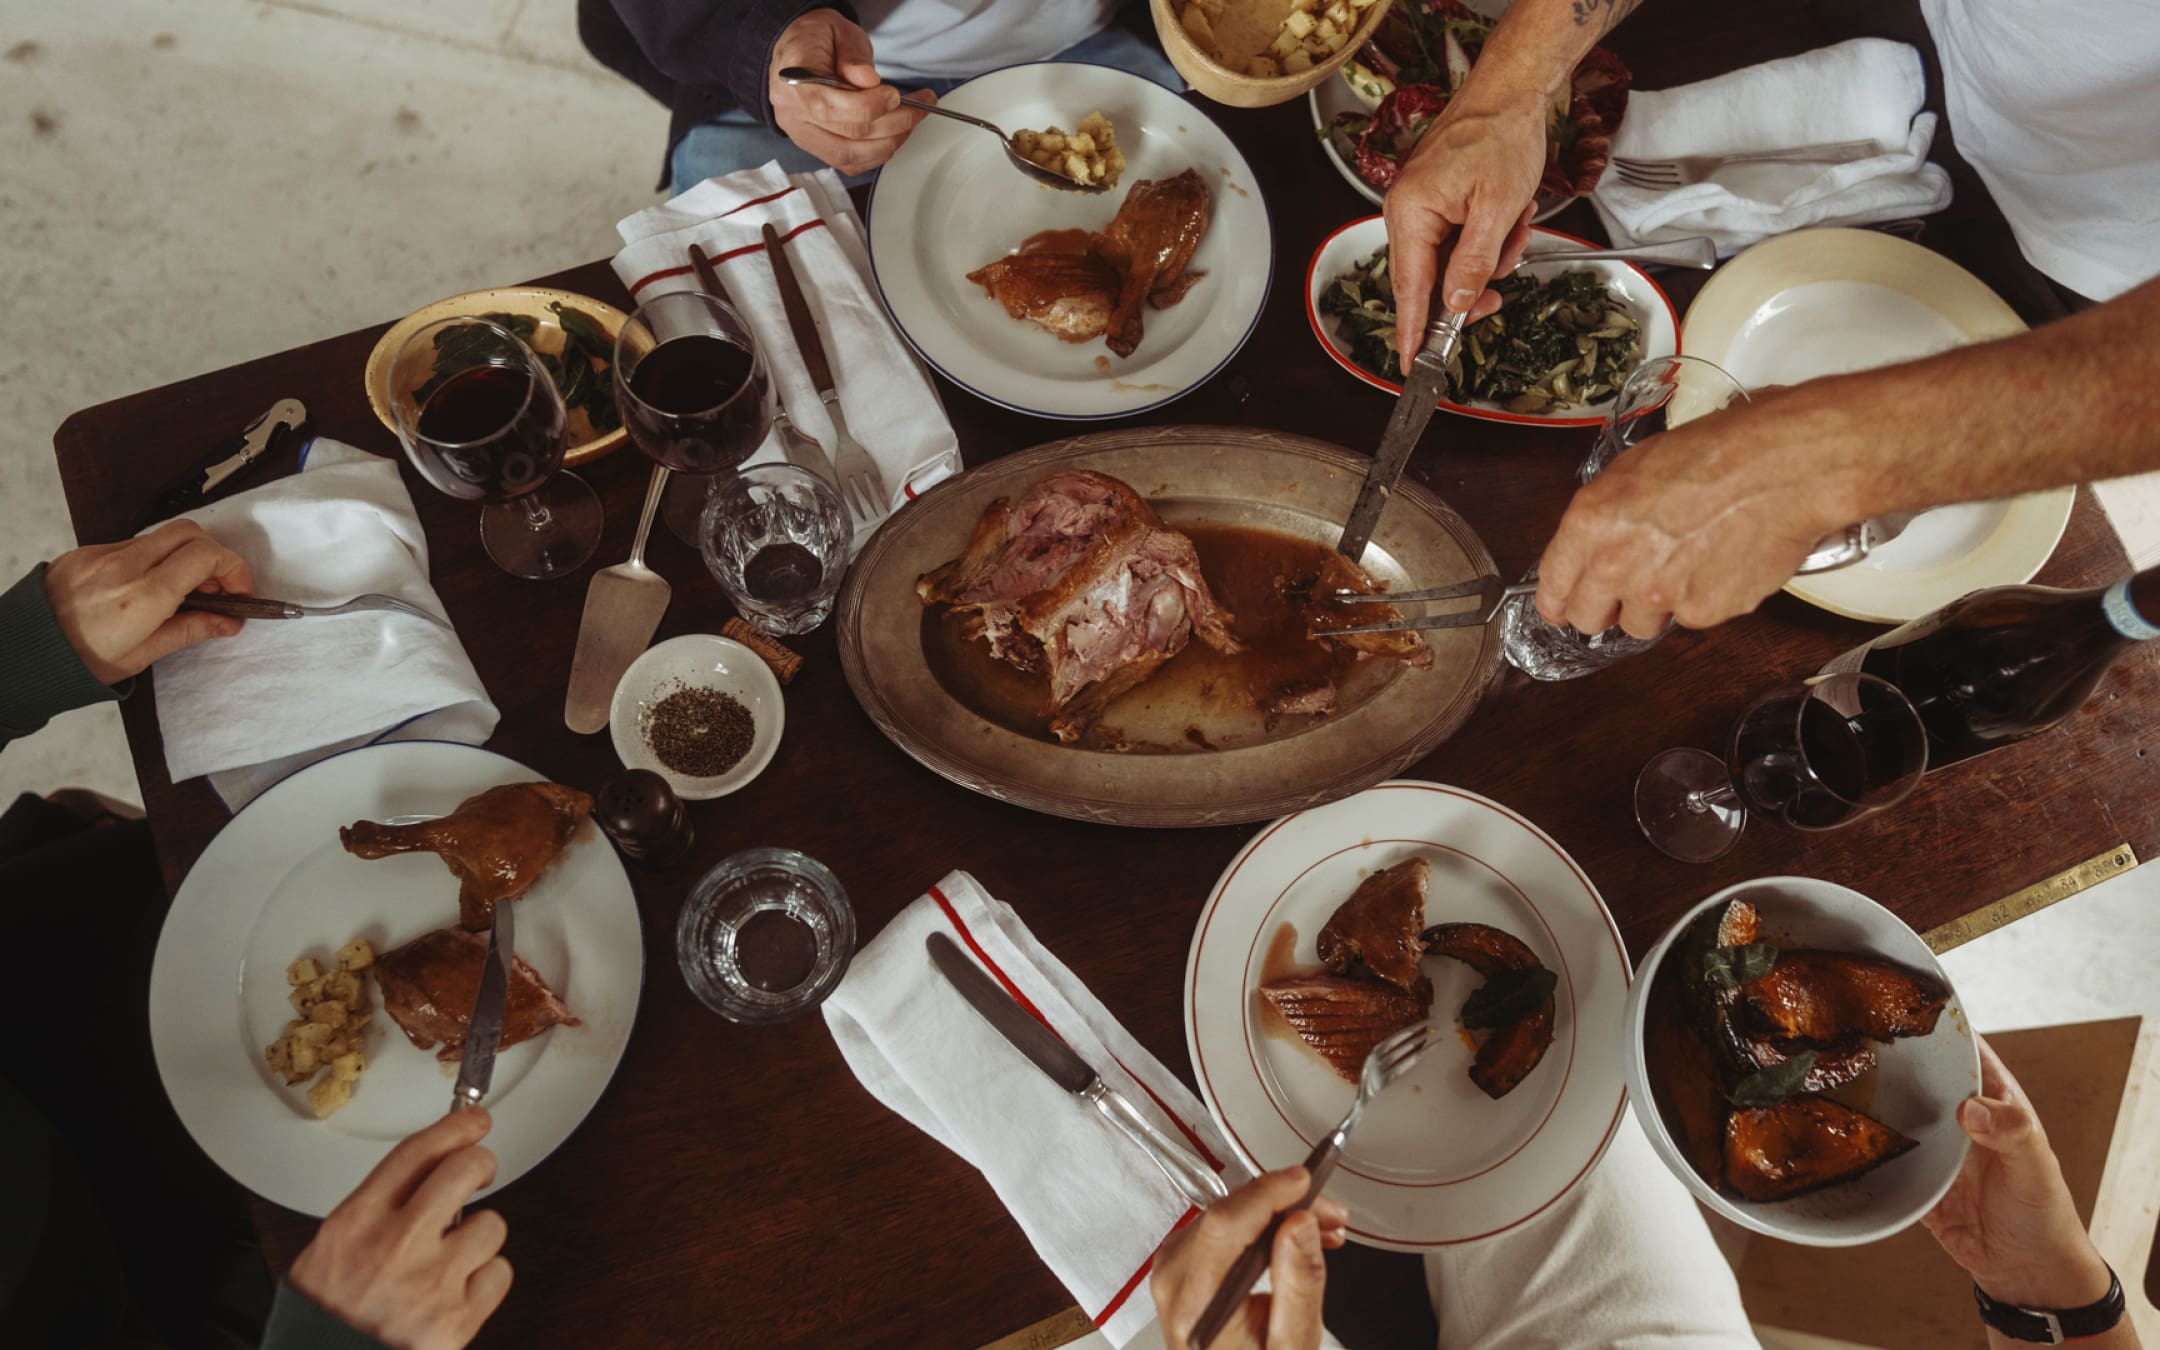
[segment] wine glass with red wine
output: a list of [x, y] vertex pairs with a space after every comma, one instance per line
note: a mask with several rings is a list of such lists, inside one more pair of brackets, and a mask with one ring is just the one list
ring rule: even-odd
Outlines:
[[1740, 721], [1724, 759], [1699, 749], [1669, 749], [1654, 757], [1641, 772], [1634, 791], [1637, 825], [1653, 845], [1680, 861], [1705, 863], [1723, 855], [1738, 841], [1751, 812], [1768, 816], [1798, 831], [1821, 831], [1842, 827], [1904, 800], [1927, 769], [1927, 734], [1916, 709], [1896, 686], [1871, 674], [1822, 674], [1761, 699]]
[[701, 290], [684, 290], [653, 296], [631, 315], [618, 334], [613, 367], [618, 403], [630, 436], [647, 456], [665, 469], [698, 479], [694, 491], [668, 494], [664, 516], [676, 536], [696, 548], [706, 496], [716, 482], [733, 482], [734, 471], [754, 454], [770, 434], [773, 417], [769, 374], [750, 327], [729, 304]]
[[559, 390], [534, 353], [511, 332], [482, 318], [458, 317], [432, 323], [407, 338], [393, 358], [389, 382], [393, 397], [396, 427], [409, 459], [428, 483], [449, 496], [488, 503], [481, 513], [481, 536], [490, 558], [511, 575], [538, 580], [566, 576], [593, 554], [604, 518], [597, 496], [580, 478], [559, 471], [566, 448], [566, 414]]

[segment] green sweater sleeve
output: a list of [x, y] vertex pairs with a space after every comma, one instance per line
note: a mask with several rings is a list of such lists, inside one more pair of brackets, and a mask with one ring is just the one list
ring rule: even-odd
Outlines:
[[261, 1345], [261, 1350], [387, 1350], [378, 1340], [348, 1325], [286, 1281], [280, 1281]]
[[0, 597], [0, 748], [43, 727], [51, 717], [76, 708], [119, 697], [118, 691], [99, 682], [90, 674], [59, 625], [44, 587], [45, 564], [40, 564]]

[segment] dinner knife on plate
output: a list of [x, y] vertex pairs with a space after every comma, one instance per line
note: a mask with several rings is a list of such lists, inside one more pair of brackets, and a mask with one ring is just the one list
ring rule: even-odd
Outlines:
[[204, 504], [207, 496], [244, 467], [275, 452], [307, 423], [307, 410], [299, 400], [287, 398], [278, 401], [235, 436], [223, 441], [196, 466], [164, 485], [138, 524], [138, 529]]
[[1360, 561], [1387, 502], [1446, 387], [1447, 368], [1458, 347], [1467, 313], [1447, 313], [1430, 323], [1423, 346], [1413, 362], [1339, 542], [1338, 551], [1355, 563]]
[[517, 901], [505, 898], [494, 903], [489, 943], [475, 1004], [466, 1030], [452, 1104], [452, 1111], [479, 1107], [488, 1090], [501, 1040], [514, 943], [514, 913]]
[[943, 933], [935, 933], [925, 941], [930, 960], [979, 1015], [1056, 1084], [1100, 1112], [1117, 1129], [1146, 1152], [1188, 1202], [1203, 1208], [1228, 1195], [1222, 1178], [1157, 1129], [1051, 1030], [1027, 1011]]

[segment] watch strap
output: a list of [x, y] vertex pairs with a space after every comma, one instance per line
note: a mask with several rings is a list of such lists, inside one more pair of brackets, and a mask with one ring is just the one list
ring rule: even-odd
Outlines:
[[2125, 1297], [2118, 1278], [2110, 1267], [2111, 1284], [2104, 1298], [2080, 1308], [2061, 1310], [2027, 1308], [1993, 1299], [1975, 1282], [1974, 1294], [1982, 1320], [2000, 1333], [2018, 1341], [2055, 1346], [2076, 1339], [2098, 1335], [2113, 1329], [2125, 1314]]

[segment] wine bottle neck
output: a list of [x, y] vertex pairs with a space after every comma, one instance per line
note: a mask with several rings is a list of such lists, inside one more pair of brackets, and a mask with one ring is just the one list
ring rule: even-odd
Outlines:
[[2136, 641], [2145, 641], [2160, 638], [2160, 566], [2134, 575], [2108, 588], [2103, 596], [2103, 608], [2112, 627], [2124, 637]]

